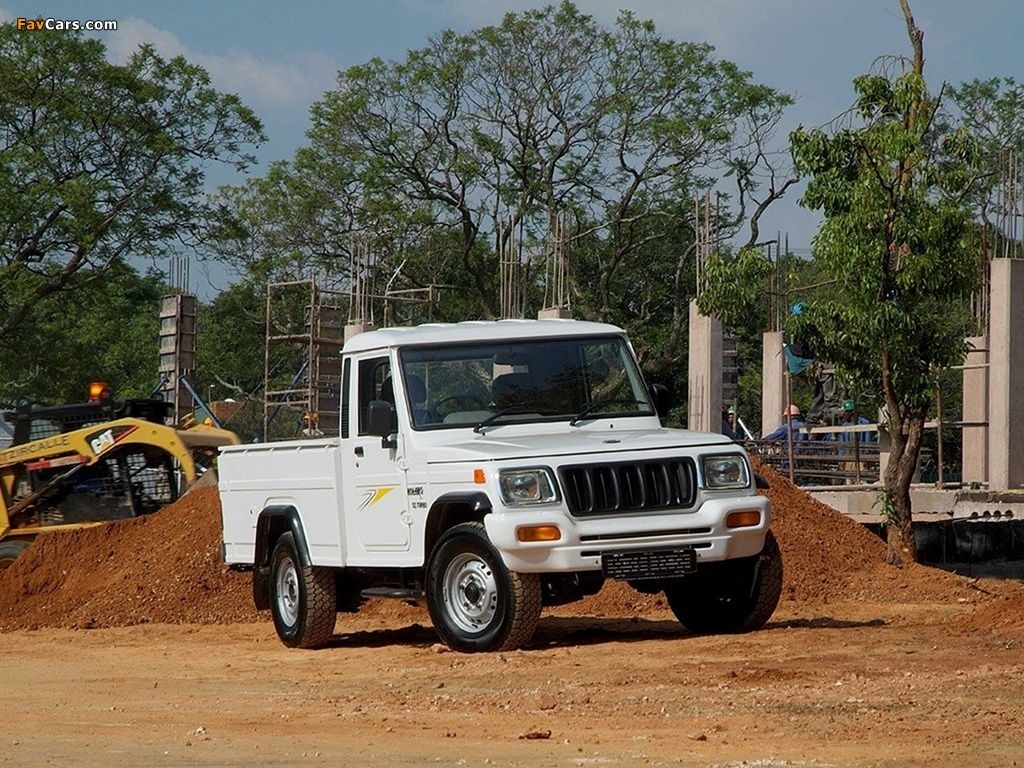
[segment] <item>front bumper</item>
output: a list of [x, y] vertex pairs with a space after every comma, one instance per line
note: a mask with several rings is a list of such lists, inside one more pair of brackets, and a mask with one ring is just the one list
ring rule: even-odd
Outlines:
[[[754, 556], [761, 552], [770, 522], [770, 502], [763, 495], [739, 498], [706, 499], [697, 510], [669, 512], [661, 514], [624, 515], [583, 519], [570, 517], [563, 508], [555, 507], [526, 510], [496, 510], [486, 516], [484, 521], [489, 538], [500, 553], [506, 566], [512, 571], [539, 573], [602, 570], [602, 555], [615, 552], [693, 548], [698, 564]], [[517, 530], [522, 526], [557, 525], [563, 534], [557, 542], [525, 542], [518, 541]], [[760, 511], [760, 525], [728, 529], [724, 523], [729, 512], [753, 509]]]

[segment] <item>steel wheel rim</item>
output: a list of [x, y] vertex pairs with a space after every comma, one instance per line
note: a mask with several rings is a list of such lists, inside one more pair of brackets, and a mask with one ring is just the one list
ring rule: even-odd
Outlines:
[[299, 612], [299, 583], [297, 570], [291, 558], [283, 558], [277, 570], [275, 597], [279, 615], [290, 626], [297, 623]]
[[480, 632], [490, 625], [497, 612], [499, 592], [496, 577], [490, 565], [478, 556], [471, 554], [461, 554], [449, 563], [444, 574], [443, 591], [446, 610], [453, 623], [461, 630], [470, 633]]

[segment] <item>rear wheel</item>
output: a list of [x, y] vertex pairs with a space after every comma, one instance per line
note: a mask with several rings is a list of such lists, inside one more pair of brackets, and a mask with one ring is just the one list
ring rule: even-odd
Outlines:
[[12, 565], [18, 557], [29, 545], [31, 541], [27, 539], [14, 538], [6, 541], [0, 542], [0, 573]]
[[676, 618], [688, 629], [697, 633], [740, 633], [760, 629], [768, 621], [778, 604], [782, 590], [783, 571], [781, 553], [774, 535], [769, 531], [766, 536], [764, 547], [759, 557], [737, 563], [724, 563], [695, 576], [673, 581], [665, 590], [667, 601]]
[[280, 639], [287, 647], [316, 648], [326, 643], [332, 635], [337, 616], [334, 572], [327, 568], [303, 567], [298, 556], [293, 534], [289, 531], [277, 539], [272, 555], [270, 581], [270, 602], [275, 628]]
[[442, 641], [455, 650], [466, 652], [510, 650], [522, 647], [533, 637], [541, 612], [541, 583], [538, 575], [509, 571], [487, 536], [482, 523], [474, 522], [455, 526], [440, 537], [431, 554], [427, 575], [427, 602], [432, 621]]

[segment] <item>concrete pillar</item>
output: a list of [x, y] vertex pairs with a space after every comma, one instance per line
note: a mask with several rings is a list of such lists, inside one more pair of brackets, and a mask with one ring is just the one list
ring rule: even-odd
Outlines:
[[722, 402], [722, 328], [720, 320], [700, 314], [695, 301], [691, 301], [689, 308], [688, 396], [688, 425], [690, 429], [712, 432], [721, 432]]
[[884, 478], [886, 469], [891, 456], [891, 437], [889, 431], [885, 429], [880, 429], [878, 433], [879, 457], [879, 479]]
[[357, 322], [345, 326], [343, 332], [343, 339], [346, 342], [353, 337], [361, 333], [374, 330], [374, 326], [373, 323], [366, 321], [355, 321]]
[[159, 350], [159, 376], [162, 399], [173, 404], [172, 414], [173, 422], [177, 423], [193, 412], [196, 404], [186, 384], [194, 381], [196, 346], [197, 300], [194, 295], [179, 294], [162, 297], [160, 307]]
[[538, 319], [572, 319], [572, 313], [570, 308], [561, 306], [554, 306], [556, 307], [551, 307], [540, 309], [537, 314]]
[[787, 406], [786, 366], [783, 351], [783, 332], [767, 332], [762, 335], [762, 413], [761, 436], [769, 434], [779, 425], [782, 411]]
[[999, 258], [991, 260], [989, 340], [989, 372], [988, 405], [989, 437], [988, 442], [990, 491], [1024, 487], [1024, 387], [1020, 386], [1024, 378], [1024, 260]]
[[978, 424], [978, 426], [964, 426], [962, 430], [962, 481], [966, 484], [988, 482], [988, 426], [983, 424], [988, 420], [989, 371], [986, 366], [989, 361], [987, 336], [978, 336], [965, 339], [970, 348], [965, 361], [962, 383], [962, 422]]

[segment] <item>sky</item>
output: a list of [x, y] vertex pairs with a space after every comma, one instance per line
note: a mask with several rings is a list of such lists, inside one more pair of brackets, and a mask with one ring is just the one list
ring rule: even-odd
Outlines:
[[[375, 57], [398, 61], [444, 29], [467, 31], [498, 22], [505, 13], [551, 4], [542, 0], [350, 0], [341, 2], [254, 0], [245, 3], [180, 0], [157, 2], [118, 0], [25, 2], [0, 0], [0, 21], [19, 17], [117, 21], [117, 31], [101, 34], [112, 60], [123, 60], [142, 42], [151, 42], [163, 56], [181, 55], [208, 70], [218, 90], [237, 93], [263, 120], [268, 140], [258, 151], [258, 172], [274, 160], [287, 159], [305, 142], [309, 106], [334, 86], [337, 72]], [[711, 43], [719, 57], [735, 62], [758, 81], [790, 94], [797, 101], [786, 113], [783, 129], [825, 124], [851, 106], [853, 77], [866, 72], [879, 55], [911, 53], [898, 0], [575, 0], [578, 8], [610, 27], [622, 8], [655, 22], [659, 35], [678, 40]], [[934, 91], [941, 83], [1002, 76], [1024, 79], [1024, 3], [1019, 0], [910, 0], [915, 19], [924, 32], [925, 76]], [[808, 251], [819, 217], [798, 207], [799, 190], [793, 190], [761, 219], [761, 233], [780, 233], [796, 251]], [[222, 289], [226, 276], [201, 270], [192, 269], [190, 288], [202, 295]], [[239, 183], [243, 178], [223, 172], [209, 176], [216, 183]]]

